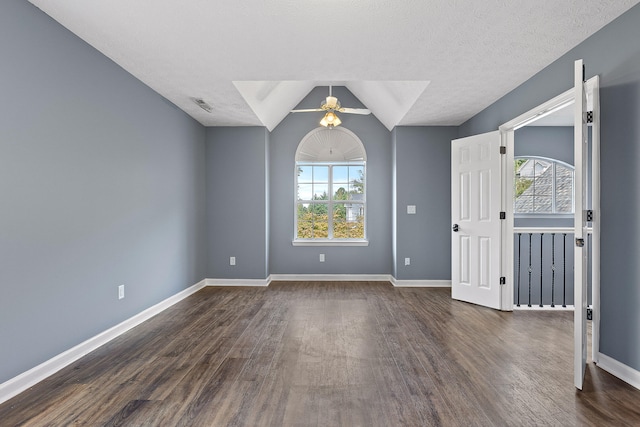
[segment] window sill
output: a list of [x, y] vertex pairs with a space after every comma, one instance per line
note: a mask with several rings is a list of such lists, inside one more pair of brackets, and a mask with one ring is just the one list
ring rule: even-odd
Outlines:
[[322, 240], [293, 240], [292, 243], [293, 246], [354, 246], [369, 246], [369, 241], [365, 239], [341, 240], [334, 240], [330, 239]]

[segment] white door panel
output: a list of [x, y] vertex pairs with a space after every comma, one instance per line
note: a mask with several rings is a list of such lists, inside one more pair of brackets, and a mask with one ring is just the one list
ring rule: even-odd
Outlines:
[[[587, 332], [586, 328], [587, 304], [587, 251], [584, 243], [587, 238], [586, 204], [587, 200], [587, 158], [588, 148], [586, 114], [586, 99], [583, 66], [583, 60], [575, 61], [574, 80], [575, 101], [574, 108], [574, 128], [575, 196], [574, 233], [576, 240], [574, 256], [574, 374], [575, 386], [581, 390], [583, 386], [586, 363]], [[581, 239], [582, 245], [578, 244]]]
[[500, 309], [500, 251], [501, 226], [499, 217], [501, 197], [501, 184], [500, 133], [498, 131], [452, 141], [452, 224], [455, 224], [452, 233], [452, 298], [494, 308]]

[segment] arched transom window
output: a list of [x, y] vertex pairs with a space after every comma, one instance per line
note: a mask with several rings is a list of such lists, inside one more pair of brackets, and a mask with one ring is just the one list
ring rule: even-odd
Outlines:
[[337, 128], [317, 128], [306, 135], [299, 144], [295, 158], [295, 234], [294, 243], [350, 243], [366, 241], [366, 154], [364, 146], [360, 140], [354, 133], [343, 127]]

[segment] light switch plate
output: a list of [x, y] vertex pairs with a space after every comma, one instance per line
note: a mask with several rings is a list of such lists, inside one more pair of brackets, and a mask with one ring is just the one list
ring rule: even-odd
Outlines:
[[416, 206], [414, 205], [407, 205], [407, 214], [416, 214]]

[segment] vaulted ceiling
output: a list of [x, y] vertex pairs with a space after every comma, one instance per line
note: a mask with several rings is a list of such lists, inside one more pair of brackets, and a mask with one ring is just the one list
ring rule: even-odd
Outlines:
[[[204, 125], [209, 126], [264, 126], [271, 130], [317, 85], [345, 85], [389, 130], [398, 125], [459, 125], [519, 85], [634, 5], [640, 0], [264, 0], [219, 1], [197, 0], [119, 0], [103, 1], [71, 0], [29, 0], [36, 6]], [[193, 102], [196, 97], [213, 106], [209, 113]]]

